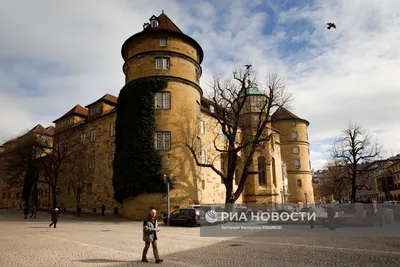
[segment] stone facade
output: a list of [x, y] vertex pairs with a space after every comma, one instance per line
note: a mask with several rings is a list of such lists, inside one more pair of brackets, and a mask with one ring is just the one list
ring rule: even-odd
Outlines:
[[277, 129], [280, 133], [281, 147], [283, 160], [286, 162], [288, 182], [288, 189], [289, 199], [291, 203], [306, 202], [310, 203], [314, 201], [312, 182], [310, 155], [308, 136], [308, 132], [307, 128], [309, 124], [308, 122], [298, 117], [286, 110], [281, 110], [284, 108], [280, 108], [274, 115], [282, 114], [287, 116], [277, 116], [273, 123], [273, 127]]
[[[170, 133], [170, 147], [160, 149], [163, 159], [163, 173], [168, 176], [172, 174], [177, 181], [174, 190], [170, 191], [171, 209], [181, 208], [191, 204], [225, 203], [225, 187], [218, 175], [209, 168], [198, 167], [185, 143], [189, 141], [201, 142], [197, 160], [207, 163], [212, 163], [222, 172], [226, 171], [226, 157], [215, 150], [213, 142], [217, 136], [217, 145], [224, 145], [224, 136], [220, 135], [220, 126], [211, 116], [210, 101], [202, 97], [203, 93], [199, 83], [202, 71], [200, 64], [203, 58], [203, 51], [198, 43], [181, 32], [165, 14], [161, 14], [156, 23], [160, 29], [156, 30], [148, 26], [144, 31], [134, 35], [125, 42], [122, 48], [122, 55], [125, 62], [123, 68], [126, 83], [145, 77], [163, 76], [168, 78], [168, 85], [161, 93], [161, 102], [156, 102], [155, 112], [156, 124], [156, 133]], [[126, 199], [122, 207], [113, 200], [112, 175], [112, 164], [115, 148], [115, 128], [117, 98], [108, 94], [83, 108], [79, 104], [60, 118], [54, 121], [56, 134], [62, 134], [64, 130], [73, 128], [74, 149], [78, 154], [70, 164], [76, 166], [83, 163], [83, 188], [80, 205], [83, 210], [91, 211], [95, 208], [99, 209], [103, 203], [108, 211], [112, 211], [116, 208], [126, 216], [133, 219], [142, 219], [148, 212], [150, 207], [156, 207], [160, 214], [166, 211], [166, 194], [143, 194], [135, 198]], [[258, 148], [251, 169], [255, 171], [261, 168], [259, 162], [266, 162], [262, 174], [249, 176], [243, 193], [236, 203], [281, 203], [283, 198], [285, 167], [286, 161], [289, 184], [290, 200], [296, 202], [304, 200], [304, 193], [308, 192], [308, 201], [313, 203], [307, 132], [307, 123], [296, 119], [296, 126], [292, 126], [293, 122], [276, 120], [266, 128], [265, 135], [273, 134], [274, 138], [271, 142], [265, 142]], [[76, 207], [76, 201], [68, 172], [61, 175], [56, 194], [60, 207], [73, 211]], [[51, 189], [41, 183], [38, 187], [41, 208], [50, 205]], [[298, 138], [295, 142], [289, 137], [293, 130], [298, 131]], [[294, 168], [294, 158], [300, 158], [301, 168]], [[299, 146], [299, 154], [293, 154], [293, 145]], [[245, 150], [240, 156], [239, 166], [246, 156]], [[296, 182], [299, 178], [302, 182], [302, 187], [298, 188]], [[234, 191], [238, 183], [235, 178]], [[242, 174], [236, 173], [236, 177]]]

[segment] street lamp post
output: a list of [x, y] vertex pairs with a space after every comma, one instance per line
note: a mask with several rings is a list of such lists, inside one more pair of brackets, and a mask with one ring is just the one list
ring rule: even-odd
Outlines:
[[171, 173], [169, 177], [168, 178], [166, 174], [164, 174], [163, 179], [164, 177], [164, 181], [167, 185], [167, 226], [169, 226], [170, 220], [170, 198], [169, 194], [170, 188], [170, 183], [174, 182], [173, 181], [173, 176]]

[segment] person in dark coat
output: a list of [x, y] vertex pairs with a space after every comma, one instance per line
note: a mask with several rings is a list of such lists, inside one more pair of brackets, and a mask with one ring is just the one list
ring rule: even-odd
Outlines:
[[103, 204], [101, 208], [102, 216], [104, 216], [105, 210], [106, 208], [104, 204]]
[[24, 211], [24, 219], [27, 219], [27, 215], [29, 214], [29, 210], [28, 206], [25, 206]]
[[60, 209], [56, 208], [52, 211], [52, 213], [51, 218], [52, 222], [49, 226], [50, 228], [53, 224], [55, 229], [56, 227], [56, 226], [58, 219], [58, 210]]
[[334, 223], [335, 212], [334, 207], [331, 205], [329, 205], [327, 209], [327, 214], [328, 224], [329, 230], [335, 230], [335, 221]]

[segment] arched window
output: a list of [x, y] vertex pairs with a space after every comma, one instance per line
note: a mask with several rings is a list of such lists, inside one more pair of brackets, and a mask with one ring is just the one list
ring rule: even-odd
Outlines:
[[276, 185], [276, 171], [275, 160], [276, 159], [272, 158], [272, 167], [273, 183], [275, 187]]
[[258, 156], [258, 175], [259, 185], [266, 185], [266, 162], [265, 157], [260, 156], [259, 158]]

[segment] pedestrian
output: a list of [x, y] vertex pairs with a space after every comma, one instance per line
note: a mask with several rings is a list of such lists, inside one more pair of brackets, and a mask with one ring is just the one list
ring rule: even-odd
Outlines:
[[328, 224], [329, 230], [335, 230], [335, 224], [334, 219], [335, 215], [335, 211], [332, 205], [329, 205], [327, 209]]
[[102, 216], [104, 216], [105, 210], [106, 209], [104, 203], [101, 208]]
[[152, 245], [153, 251], [156, 263], [160, 263], [164, 261], [163, 260], [159, 258], [157, 243], [157, 232], [159, 232], [158, 225], [156, 217], [156, 210], [152, 209], [149, 214], [146, 218], [143, 223], [143, 240], [145, 243], [145, 245], [142, 256], [142, 262], [148, 262], [147, 257], [147, 253], [150, 246], [150, 242]]
[[27, 215], [29, 214], [29, 210], [28, 206], [25, 206], [24, 209], [24, 219], [27, 219]]
[[31, 209], [31, 217], [30, 218], [34, 217], [36, 220], [36, 213], [37, 211], [36, 206], [33, 206]]
[[55, 229], [56, 227], [56, 226], [58, 219], [58, 210], [60, 209], [56, 208], [52, 211], [51, 218], [52, 222], [51, 223], [49, 226], [50, 228], [53, 224]]

